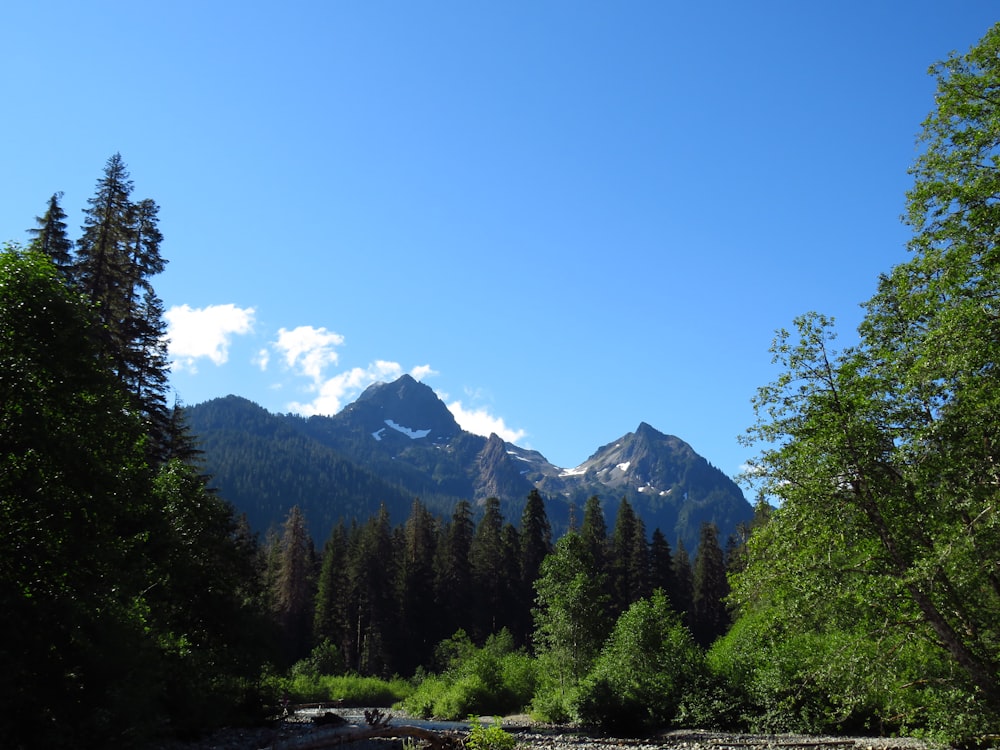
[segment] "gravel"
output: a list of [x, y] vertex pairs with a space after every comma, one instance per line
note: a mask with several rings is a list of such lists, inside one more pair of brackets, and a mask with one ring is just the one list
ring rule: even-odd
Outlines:
[[[593, 736], [582, 733], [578, 729], [534, 724], [527, 716], [514, 716], [503, 719], [503, 726], [517, 738], [519, 750], [851, 750], [940, 750], [922, 740], [907, 738], [807, 736], [790, 734], [768, 735], [729, 733], [700, 730], [671, 730], [639, 739]], [[271, 727], [224, 729], [193, 742], [170, 741], [157, 744], [149, 750], [292, 750], [297, 747], [307, 747], [315, 740], [336, 731], [314, 725], [309, 711], [274, 723]], [[329, 746], [350, 750], [397, 750], [403, 745], [400, 740], [377, 739]], [[391, 726], [401, 726], [411, 723], [405, 718], [392, 718]], [[449, 730], [455, 736], [465, 736], [463, 731]], [[354, 716], [348, 716], [349, 721], [354, 722]], [[363, 722], [357, 729], [366, 728]], [[417, 740], [417, 747], [425, 744]]]

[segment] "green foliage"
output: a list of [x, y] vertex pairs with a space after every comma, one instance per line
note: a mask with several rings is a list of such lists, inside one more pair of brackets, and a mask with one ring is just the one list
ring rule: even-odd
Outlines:
[[442, 643], [437, 651], [447, 665], [442, 674], [425, 677], [404, 703], [404, 708], [413, 715], [453, 720], [458, 720], [471, 714], [511, 713], [522, 710], [530, 702], [537, 683], [537, 670], [535, 662], [521, 649], [515, 648], [512, 635], [506, 630], [488, 639], [482, 648], [475, 648], [462, 632]]
[[998, 24], [970, 51], [931, 68], [937, 79], [936, 109], [924, 122], [924, 151], [912, 170], [916, 181], [908, 196], [912, 258], [879, 279], [878, 293], [867, 303], [858, 345], [837, 351], [832, 321], [814, 313], [797, 318], [795, 334], [781, 330], [771, 349], [782, 372], [776, 381], [760, 389], [754, 403], [758, 419], [748, 438], [765, 446], [750, 479], [781, 505], [748, 541], [744, 570], [733, 577], [733, 601], [740, 606], [744, 631], [767, 635], [751, 649], [724, 644], [729, 675], [745, 688], [752, 704], [768, 706], [773, 724], [806, 728], [880, 722], [949, 733], [952, 741], [969, 741], [971, 727], [992, 732], [1000, 719], [1000, 520], [997, 510], [999, 466], [994, 451], [1000, 411], [1000, 318], [995, 310], [1000, 291], [998, 179], [1000, 128], [995, 92], [1000, 84], [1000, 28]]
[[345, 705], [361, 707], [366, 706], [388, 707], [407, 699], [413, 691], [412, 683], [401, 678], [386, 679], [353, 675], [334, 675], [300, 672], [293, 669], [288, 678], [279, 683], [292, 702], [303, 702], [340, 701]]
[[517, 743], [515, 737], [502, 728], [499, 716], [495, 716], [492, 723], [481, 721], [477, 716], [470, 716], [470, 730], [465, 742], [466, 747], [472, 750], [513, 750]]
[[634, 733], [672, 725], [677, 717], [683, 697], [692, 691], [705, 674], [704, 656], [670, 605], [663, 591], [658, 590], [649, 598], [635, 603], [619, 618], [593, 669], [580, 686], [574, 700], [574, 712], [580, 720], [608, 731]]

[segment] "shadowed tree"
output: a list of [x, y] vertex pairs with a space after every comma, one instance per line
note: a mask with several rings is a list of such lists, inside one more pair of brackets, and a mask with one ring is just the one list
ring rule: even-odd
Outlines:
[[68, 279], [72, 271], [73, 261], [72, 253], [73, 243], [67, 235], [66, 215], [60, 205], [63, 193], [58, 191], [52, 195], [49, 201], [47, 211], [41, 216], [36, 218], [36, 227], [28, 230], [29, 234], [33, 236], [31, 247], [38, 250], [51, 258], [57, 269]]

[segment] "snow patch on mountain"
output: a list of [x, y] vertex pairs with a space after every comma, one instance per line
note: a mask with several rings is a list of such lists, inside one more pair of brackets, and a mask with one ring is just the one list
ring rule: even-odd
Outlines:
[[416, 439], [423, 438], [430, 434], [431, 430], [429, 429], [421, 429], [415, 430], [401, 425], [390, 419], [386, 419], [385, 422], [389, 427], [403, 434], [412, 439]]

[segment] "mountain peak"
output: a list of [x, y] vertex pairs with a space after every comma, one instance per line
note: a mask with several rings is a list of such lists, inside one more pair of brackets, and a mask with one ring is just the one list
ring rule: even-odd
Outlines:
[[429, 436], [433, 440], [453, 437], [460, 433], [461, 429], [446, 406], [430, 387], [407, 374], [391, 382], [379, 382], [368, 387], [355, 402], [346, 407], [337, 418], [354, 424], [375, 435], [388, 428], [412, 438]]

